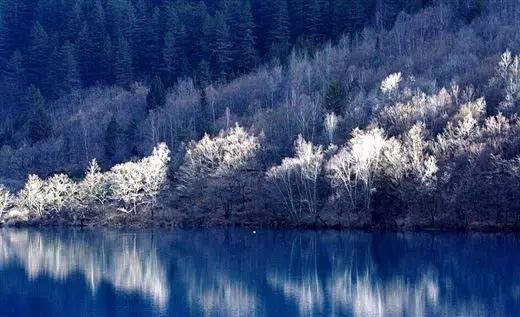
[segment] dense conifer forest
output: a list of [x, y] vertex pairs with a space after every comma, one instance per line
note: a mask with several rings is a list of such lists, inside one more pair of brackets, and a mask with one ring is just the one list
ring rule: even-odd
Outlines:
[[0, 0], [0, 184], [0, 222], [54, 223], [103, 225], [124, 224], [147, 225], [302, 225], [332, 227], [518, 228], [520, 223], [520, 65], [520, 4], [513, 0], [369, 0], [162, 0]]

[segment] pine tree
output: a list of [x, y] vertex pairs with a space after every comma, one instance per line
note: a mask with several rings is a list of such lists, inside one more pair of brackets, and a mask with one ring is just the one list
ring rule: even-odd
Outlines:
[[320, 22], [320, 8], [318, 0], [304, 0], [303, 5], [304, 12], [303, 19], [303, 31], [306, 39], [312, 44], [316, 43], [320, 40], [320, 35], [319, 33], [321, 29]]
[[149, 22], [149, 18], [148, 9], [146, 4], [144, 0], [138, 0], [136, 4], [136, 20], [132, 36], [132, 50], [134, 58], [134, 68], [136, 75], [140, 76], [146, 73], [147, 61], [148, 55], [147, 51]]
[[159, 73], [161, 66], [161, 53], [160, 20], [160, 10], [156, 7], [153, 12], [151, 16], [151, 20], [148, 24], [147, 29], [147, 36], [146, 45], [147, 49], [146, 62], [147, 73], [152, 74]]
[[100, 81], [105, 83], [112, 84], [115, 79], [113, 75], [114, 71], [113, 70], [113, 62], [114, 58], [113, 53], [113, 45], [110, 36], [106, 33], [103, 43], [103, 48], [101, 54], [101, 60], [99, 61], [100, 71]]
[[50, 117], [45, 108], [45, 101], [39, 89], [32, 86], [29, 89], [27, 96], [29, 96], [28, 105], [30, 106], [31, 110], [30, 116], [28, 122], [28, 136], [29, 140], [33, 143], [41, 141], [47, 139], [52, 133], [52, 125]]
[[382, 12], [383, 26], [386, 28], [391, 28], [393, 25], [395, 21], [397, 16], [402, 9], [402, 1], [400, 0], [381, 0], [381, 8]]
[[161, 79], [159, 76], [155, 76], [151, 85], [150, 90], [147, 96], [147, 105], [149, 110], [153, 110], [165, 106], [166, 102], [166, 91], [163, 84]]
[[31, 32], [31, 40], [30, 46], [28, 52], [27, 67], [28, 77], [29, 82], [34, 84], [38, 84], [43, 80], [41, 79], [47, 78], [48, 65], [48, 61], [50, 53], [50, 46], [49, 39], [47, 34], [43, 28], [40, 23], [36, 22]]
[[121, 134], [121, 129], [119, 125], [116, 120], [115, 116], [112, 116], [109, 122], [105, 131], [105, 137], [104, 148], [105, 156], [110, 160], [112, 160], [117, 152], [120, 138]]
[[287, 0], [288, 8], [289, 15], [291, 23], [291, 37], [294, 42], [301, 36], [304, 34], [304, 26], [303, 28], [304, 22], [304, 7], [303, 0]]
[[256, 65], [257, 59], [257, 55], [255, 47], [255, 41], [253, 32], [254, 26], [253, 18], [249, 1], [245, 0], [238, 4], [234, 5], [230, 20], [231, 36], [233, 59], [234, 60], [233, 67], [238, 73], [245, 73], [251, 70]]
[[349, 33], [357, 33], [362, 31], [366, 18], [365, 13], [365, 2], [362, 0], [351, 0], [347, 10], [346, 19], [346, 28]]
[[59, 49], [56, 47], [54, 47], [48, 59], [48, 68], [45, 80], [40, 83], [40, 85], [44, 85], [46, 96], [50, 99], [56, 99], [60, 96], [60, 92], [58, 87], [60, 82], [60, 62]]
[[218, 11], [215, 16], [213, 35], [214, 36], [212, 53], [213, 57], [215, 73], [217, 77], [217, 80], [222, 82], [226, 80], [230, 74], [231, 68], [232, 57], [231, 48], [232, 48], [230, 40], [229, 30], [222, 13]]
[[20, 51], [16, 50], [12, 55], [8, 62], [5, 66], [2, 73], [5, 85], [6, 85], [6, 100], [5, 100], [8, 105], [17, 105], [21, 103], [24, 93], [26, 80], [25, 79], [25, 70], [23, 66], [23, 57]]
[[198, 65], [196, 74], [195, 79], [197, 86], [201, 88], [202, 89], [209, 85], [211, 82], [211, 71], [209, 63], [205, 60], [202, 60]]
[[66, 40], [73, 41], [77, 39], [78, 35], [81, 30], [82, 26], [81, 15], [81, 7], [79, 1], [68, 1], [65, 3], [64, 14], [64, 23], [63, 38]]
[[76, 51], [74, 46], [70, 41], [66, 41], [61, 48], [59, 53], [60, 59], [60, 81], [61, 85], [59, 86], [61, 93], [70, 93], [73, 89], [77, 89], [81, 87], [81, 81], [79, 71], [78, 63], [76, 57]]
[[[8, 45], [8, 38], [7, 29], [2, 15], [0, 13], [0, 65], [6, 65], [6, 64], [9, 59], [9, 53], [10, 49]], [[0, 10], [2, 9], [1, 7]]]
[[125, 38], [120, 38], [118, 41], [116, 50], [114, 68], [114, 75], [116, 84], [127, 89], [129, 89], [133, 79], [132, 63], [132, 59], [130, 50], [130, 46]]
[[187, 53], [187, 46], [188, 48], [187, 41], [188, 43], [186, 28], [182, 25], [177, 28], [177, 29], [174, 35], [175, 40], [174, 45], [174, 50], [176, 57], [176, 69], [177, 77], [182, 77], [188, 75], [189, 71], [189, 67]]
[[78, 58], [83, 82], [88, 86], [100, 82], [104, 81], [110, 69], [106, 67], [111, 63], [108, 57], [109, 44], [108, 37], [105, 26], [105, 15], [103, 7], [100, 0], [96, 0], [94, 3], [90, 3], [93, 7], [88, 9], [92, 14], [89, 22], [85, 21], [78, 36], [77, 43], [79, 55]]
[[197, 125], [197, 134], [200, 136], [205, 135], [203, 134], [211, 131], [209, 131], [210, 123], [210, 115], [209, 106], [205, 89], [201, 89], [200, 92], [200, 104], [199, 102], [200, 107], [196, 114], [197, 120], [196, 127]]
[[324, 106], [327, 111], [332, 112], [340, 116], [343, 112], [345, 100], [345, 93], [343, 89], [338, 81], [332, 81], [327, 90], [324, 99]]
[[175, 39], [172, 32], [168, 32], [165, 36], [164, 41], [164, 45], [162, 53], [162, 71], [166, 79], [167, 85], [171, 85], [176, 77], [175, 74], [178, 62], [178, 58], [176, 50], [176, 46]]
[[82, 81], [88, 86], [92, 84], [90, 77], [90, 60], [89, 51], [90, 45], [88, 37], [88, 27], [85, 21], [78, 35], [77, 43], [78, 60], [79, 68]]
[[283, 60], [288, 53], [290, 48], [289, 40], [290, 40], [288, 11], [287, 4], [286, 0], [271, 0], [270, 17], [271, 22], [269, 35], [270, 49], [270, 56], [278, 59]]
[[34, 13], [35, 3], [31, 1], [9, 0], [3, 0], [1, 16], [3, 21], [5, 34], [4, 38], [6, 42], [7, 51], [11, 52], [17, 49], [21, 50], [26, 47], [27, 47], [31, 39], [31, 31], [35, 24]]

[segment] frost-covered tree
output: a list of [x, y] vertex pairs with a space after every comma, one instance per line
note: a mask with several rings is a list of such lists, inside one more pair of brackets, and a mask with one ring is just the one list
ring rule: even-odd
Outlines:
[[71, 181], [69, 177], [63, 174], [57, 174], [44, 181], [36, 175], [30, 175], [24, 187], [18, 194], [18, 203], [20, 207], [39, 217], [45, 216], [51, 213], [58, 213], [62, 211], [66, 208], [73, 207], [75, 203], [76, 185]]
[[44, 186], [45, 188], [45, 182], [41, 178], [36, 175], [29, 175], [24, 187], [18, 194], [19, 205], [30, 213], [40, 217], [44, 215], [46, 204], [46, 200]]
[[376, 177], [380, 174], [383, 162], [383, 154], [387, 141], [384, 136], [384, 131], [378, 128], [374, 128], [364, 131], [357, 129], [352, 133], [352, 137], [346, 145], [340, 149], [338, 153], [331, 158], [327, 165], [327, 173], [331, 181], [333, 187], [340, 195], [343, 191], [348, 195], [351, 206], [354, 208], [361, 206], [368, 210], [370, 209], [371, 197], [375, 189], [374, 184]]
[[62, 174], [58, 174], [51, 177], [45, 181], [43, 188], [45, 203], [46, 211], [60, 212], [65, 208], [69, 207], [73, 207], [75, 203], [75, 196], [77, 188], [75, 183], [72, 182], [70, 178], [66, 175]]
[[110, 197], [115, 200], [124, 203], [120, 210], [126, 213], [133, 212], [137, 212], [137, 207], [145, 205], [154, 205], [157, 197], [167, 180], [168, 164], [170, 160], [170, 151], [165, 143], [161, 143], [153, 149], [152, 155], [135, 162], [128, 162], [114, 166], [107, 175], [110, 186]]
[[399, 72], [400, 73], [395, 73], [391, 74], [384, 79], [381, 84], [380, 89], [383, 94], [388, 97], [393, 98], [397, 97], [398, 94], [400, 89], [400, 85], [403, 79], [401, 73]]
[[421, 123], [417, 123], [406, 133], [399, 139], [393, 139], [387, 140], [384, 153], [383, 173], [387, 176], [387, 180], [394, 183], [398, 186], [403, 179], [411, 179], [415, 181], [417, 185], [423, 185], [426, 187], [432, 186], [435, 180], [436, 174], [438, 170], [436, 158], [427, 152], [428, 143], [425, 139], [425, 126]]
[[520, 100], [520, 55], [515, 56], [508, 50], [502, 54], [498, 65], [495, 72], [495, 76], [492, 78], [491, 83], [497, 85], [502, 89], [503, 95], [503, 100], [500, 102], [499, 109], [505, 113], [510, 114], [517, 112], [519, 110]]
[[78, 185], [78, 194], [77, 196], [79, 204], [86, 207], [91, 204], [95, 203], [103, 205], [107, 199], [109, 186], [107, 176], [103, 174], [100, 167], [95, 159], [90, 162], [84, 178]]
[[338, 117], [335, 113], [329, 113], [325, 115], [324, 125], [325, 129], [329, 138], [329, 142], [333, 145], [334, 138], [334, 134], [337, 128], [339, 122], [339, 118]]
[[292, 218], [299, 220], [306, 216], [316, 216], [318, 213], [318, 182], [323, 170], [324, 154], [323, 148], [305, 140], [300, 134], [295, 143], [295, 157], [290, 158], [286, 158], [282, 161], [281, 165], [272, 167], [267, 171], [266, 176], [267, 180], [273, 183], [287, 210]]
[[11, 194], [9, 190], [2, 185], [0, 185], [0, 221], [1, 223], [2, 219], [7, 212], [14, 206], [15, 202], [15, 197]]
[[178, 188], [182, 191], [188, 191], [196, 183], [207, 178], [228, 176], [241, 170], [248, 167], [260, 149], [260, 145], [258, 137], [250, 134], [243, 128], [238, 125], [226, 132], [222, 131], [216, 137], [211, 137], [206, 134], [199, 142], [192, 142], [188, 145], [184, 160], [177, 174], [177, 178], [179, 183]]

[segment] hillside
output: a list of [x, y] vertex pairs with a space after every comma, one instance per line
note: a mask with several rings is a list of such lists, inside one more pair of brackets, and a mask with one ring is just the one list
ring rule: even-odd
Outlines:
[[[53, 96], [33, 85], [23, 95], [28, 116], [18, 118], [24, 111], [14, 111], [11, 105], [2, 107], [4, 114], [0, 168], [5, 184], [13, 190], [23, 187], [26, 175], [33, 172], [44, 178], [63, 172], [61, 180], [41, 181], [33, 193], [30, 183], [4, 207], [6, 216], [12, 208], [33, 218], [53, 221], [58, 218], [95, 223], [110, 222], [103, 210], [118, 219], [148, 222], [151, 216], [166, 224], [183, 225], [232, 224], [407, 227], [518, 228], [520, 208], [516, 199], [520, 193], [520, 56], [520, 5], [514, 1], [466, 1], [419, 3], [413, 8], [398, 6], [388, 12], [388, 1], [377, 1], [373, 9], [363, 8], [367, 15], [352, 29], [357, 10], [352, 11], [342, 29], [310, 41], [301, 37], [306, 31], [287, 36], [287, 53], [266, 53], [268, 44], [253, 44], [259, 61], [249, 68], [227, 65], [236, 72], [222, 72], [217, 64], [209, 63], [207, 80], [201, 82], [195, 62], [187, 64], [190, 71], [171, 78], [160, 72], [137, 71], [126, 83], [94, 80]], [[94, 157], [101, 167], [87, 175], [100, 178], [93, 186], [100, 186], [87, 200], [82, 193], [87, 180], [78, 180]], [[294, 2], [288, 1], [289, 30], [295, 29]], [[223, 10], [208, 9], [216, 26]], [[146, 156], [160, 143], [153, 155], [133, 163], [115, 165]], [[265, 40], [265, 36], [256, 32], [255, 40]], [[216, 60], [223, 55], [211, 51]], [[251, 3], [253, 19], [257, 8]], [[134, 71], [139, 62], [132, 61]]]

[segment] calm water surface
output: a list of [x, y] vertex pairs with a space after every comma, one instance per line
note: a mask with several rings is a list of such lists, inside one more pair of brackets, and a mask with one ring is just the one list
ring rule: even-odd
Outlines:
[[520, 316], [520, 236], [509, 234], [372, 233], [360, 232], [267, 231], [231, 230], [127, 231], [55, 229], [0, 229], [0, 316], [293, 316]]

